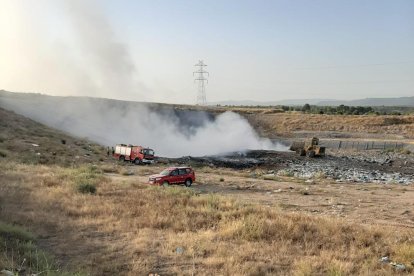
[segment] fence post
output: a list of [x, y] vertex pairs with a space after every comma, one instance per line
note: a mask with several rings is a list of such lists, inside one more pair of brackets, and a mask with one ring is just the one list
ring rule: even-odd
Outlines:
[[339, 141], [338, 149], [342, 148], [341, 147], [342, 141]]

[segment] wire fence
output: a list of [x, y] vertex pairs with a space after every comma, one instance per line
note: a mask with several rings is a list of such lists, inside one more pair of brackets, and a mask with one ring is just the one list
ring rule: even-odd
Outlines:
[[324, 146], [331, 149], [344, 149], [367, 150], [383, 150], [396, 149], [400, 149], [404, 148], [406, 144], [401, 142], [385, 141], [352, 141], [346, 140], [348, 141], [338, 140], [321, 140], [320, 142], [321, 146]]

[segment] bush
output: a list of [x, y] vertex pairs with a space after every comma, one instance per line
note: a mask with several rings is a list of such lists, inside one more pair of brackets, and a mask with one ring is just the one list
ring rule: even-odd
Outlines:
[[4, 158], [7, 157], [7, 153], [5, 151], [1, 150], [0, 151], [0, 157]]
[[108, 166], [102, 166], [102, 168], [101, 168], [104, 173], [119, 173], [119, 168], [118, 168], [114, 166], [106, 165]]
[[225, 179], [224, 178], [220, 178], [219, 182], [220, 180], [220, 182], [224, 182]]
[[278, 176], [291, 177], [295, 176], [294, 175], [294, 173], [292, 171], [283, 169], [281, 171], [280, 169], [277, 173]]
[[6, 240], [30, 241], [34, 240], [34, 239], [33, 235], [22, 228], [18, 226], [14, 225], [7, 224], [2, 222], [0, 222], [0, 237]]
[[80, 183], [77, 188], [78, 192], [85, 194], [95, 194], [97, 189], [96, 190], [96, 186], [94, 184], [86, 183]]
[[12, 275], [78, 275], [60, 270], [53, 257], [37, 247], [33, 234], [18, 226], [0, 222], [0, 268], [5, 270], [4, 276], [8, 272]]

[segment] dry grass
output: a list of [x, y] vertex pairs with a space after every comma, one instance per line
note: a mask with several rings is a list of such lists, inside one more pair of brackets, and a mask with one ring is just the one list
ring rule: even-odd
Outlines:
[[105, 148], [87, 140], [74, 138], [60, 131], [51, 128], [9, 111], [0, 108], [0, 160], [5, 158], [29, 164], [58, 164], [66, 166], [73, 166], [78, 164], [103, 161], [108, 159]]
[[[17, 225], [13, 225], [0, 222], [0, 269], [5, 270], [14, 275], [41, 275], [39, 274], [48, 275], [75, 275], [73, 274], [61, 269], [59, 266], [51, 256], [37, 247], [35, 239], [33, 235]], [[80, 273], [76, 273], [76, 275], [80, 275]]]
[[[388, 255], [395, 261], [408, 263], [412, 257], [413, 241], [413, 231], [409, 229], [397, 231], [391, 228], [354, 225], [341, 220], [317, 218], [301, 214], [285, 213], [273, 208], [244, 204], [228, 198], [215, 195], [200, 195], [187, 188], [160, 188], [134, 182], [110, 180], [103, 175], [99, 167], [87, 166], [68, 168], [0, 162], [2, 184], [0, 188], [1, 219], [10, 223], [21, 223], [39, 238], [39, 244], [70, 268], [84, 270], [96, 275], [111, 275], [118, 274], [141, 275], [149, 273], [170, 274], [233, 275], [281, 275], [285, 274], [308, 275], [320, 274], [337, 275], [355, 274], [370, 275], [386, 275], [392, 273], [392, 267], [378, 263], [378, 258]], [[75, 188], [80, 179], [89, 181], [98, 187], [96, 195], [78, 193]]]
[[305, 131], [312, 132], [334, 132], [367, 134], [400, 137], [414, 139], [414, 115], [394, 116], [390, 115], [382, 116], [369, 115], [359, 116], [349, 115], [345, 116], [335, 115], [304, 114], [300, 113], [286, 113], [264, 114], [255, 113], [244, 115], [249, 121], [261, 134], [269, 137], [282, 136], [289, 136], [296, 132], [301, 132]]

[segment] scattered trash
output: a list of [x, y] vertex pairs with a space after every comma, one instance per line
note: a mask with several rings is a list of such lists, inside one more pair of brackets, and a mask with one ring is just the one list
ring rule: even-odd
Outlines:
[[404, 264], [398, 263], [390, 263], [396, 270], [400, 271], [404, 271], [406, 270], [406, 266]]
[[[405, 265], [401, 263], [392, 262], [388, 255], [383, 257], [381, 257], [379, 261], [384, 264], [390, 264], [395, 270], [400, 271], [406, 271], [407, 269], [406, 265]], [[414, 264], [414, 261], [412, 261], [412, 264]]]
[[37, 144], [30, 144], [35, 147], [39, 147], [39, 145]]
[[177, 247], [175, 251], [176, 251], [177, 254], [182, 254], [184, 251], [185, 250], [181, 247]]
[[0, 271], [2, 275], [11, 276], [12, 276], [16, 275], [12, 272], [8, 270], [4, 270], [6, 269]]
[[380, 260], [381, 263], [389, 263], [391, 261], [389, 257], [387, 256], [383, 256], [385, 257], [381, 257]]

